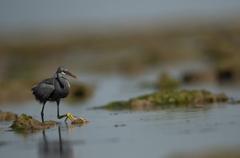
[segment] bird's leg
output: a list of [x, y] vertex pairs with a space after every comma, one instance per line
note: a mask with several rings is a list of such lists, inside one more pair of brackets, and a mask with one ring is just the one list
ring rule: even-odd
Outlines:
[[71, 113], [69, 113], [69, 112], [63, 115], [60, 115], [59, 112], [59, 108], [60, 100], [58, 100], [57, 103], [57, 115], [58, 119], [61, 119], [65, 117], [65, 122], [67, 122], [68, 118], [71, 122], [72, 121], [80, 120], [82, 122], [86, 122], [84, 123], [88, 122], [86, 119], [82, 118], [78, 118]]
[[59, 110], [60, 100], [58, 100], [57, 103], [57, 115], [58, 119], [62, 119], [63, 118], [68, 116], [66, 114], [62, 115], [59, 114]]
[[44, 109], [46, 102], [43, 102], [41, 113], [42, 124], [43, 122], [44, 124]]

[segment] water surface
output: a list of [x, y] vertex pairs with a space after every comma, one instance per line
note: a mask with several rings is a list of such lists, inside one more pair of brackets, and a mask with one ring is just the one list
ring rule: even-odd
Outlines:
[[[128, 157], [133, 157], [144, 158], [148, 157], [155, 158], [164, 157], [175, 152], [182, 151], [191, 151], [197, 149], [207, 149], [211, 147], [226, 146], [235, 146], [240, 145], [240, 139], [239, 135], [240, 131], [240, 106], [224, 104], [222, 105], [214, 105], [209, 107], [196, 109], [171, 109], [152, 111], [137, 111], [139, 112], [128, 111], [114, 112], [102, 110], [92, 110], [91, 107], [99, 106], [110, 101], [125, 99], [154, 91], [152, 88], [144, 88], [140, 86], [143, 81], [152, 81], [157, 75], [149, 73], [139, 77], [124, 77], [116, 75], [101, 76], [85, 75], [81, 79], [95, 85], [96, 89], [95, 95], [88, 102], [71, 104], [65, 101], [61, 105], [61, 112], [71, 112], [79, 116], [83, 116], [90, 120], [89, 124], [79, 127], [68, 125], [60, 121], [60, 125], [54, 128], [27, 135], [21, 135], [9, 130], [10, 123], [6, 122], [0, 124], [0, 151], [1, 157], [16, 158], [14, 157], [23, 158], [27, 156], [32, 158], [51, 157], [83, 158], [106, 157], [113, 157], [117, 158]], [[41, 105], [33, 101], [29, 101], [31, 102], [12, 105], [6, 105], [0, 108], [4, 111], [10, 111], [18, 113], [26, 113], [40, 119], [40, 115]], [[46, 105], [46, 118], [56, 120], [56, 106], [53, 102]], [[204, 87], [216, 92], [223, 91], [224, 87], [210, 86]], [[237, 97], [239, 90], [229, 89], [226, 93]], [[189, 89], [194, 87], [185, 87]]]

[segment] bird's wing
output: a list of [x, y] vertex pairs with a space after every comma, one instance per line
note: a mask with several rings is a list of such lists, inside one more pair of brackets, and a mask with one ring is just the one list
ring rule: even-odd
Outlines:
[[40, 83], [44, 83], [52, 85], [54, 85], [54, 78], [50, 78], [46, 79], [40, 82]]
[[54, 85], [53, 81], [54, 83], [53, 79], [48, 79], [44, 80], [38, 84], [34, 86], [33, 85], [32, 91], [38, 101], [39, 100], [41, 102], [48, 99], [51, 95], [55, 89]]

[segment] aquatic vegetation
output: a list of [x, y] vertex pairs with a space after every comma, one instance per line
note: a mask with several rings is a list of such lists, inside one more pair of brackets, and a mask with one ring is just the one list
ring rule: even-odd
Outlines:
[[10, 112], [4, 112], [0, 111], [0, 121], [13, 121], [17, 119], [17, 114]]
[[208, 91], [202, 90], [162, 90], [164, 91], [160, 91], [150, 94], [134, 98], [131, 99], [127, 101], [119, 101], [113, 102], [103, 106], [103, 107], [100, 108], [111, 110], [115, 110], [134, 109], [138, 110], [145, 109], [150, 109], [156, 107], [170, 107], [174, 106], [176, 107], [187, 106], [191, 106], [196, 107], [208, 104], [215, 103], [227, 102], [228, 101], [228, 97], [224, 94], [214, 94]]
[[73, 83], [71, 86], [69, 97], [69, 101], [74, 101], [72, 102], [79, 101], [83, 101], [89, 98], [93, 95], [93, 88], [90, 86], [84, 83]]
[[201, 70], [203, 71], [192, 71], [183, 73], [182, 78], [182, 82], [187, 84], [198, 83], [210, 82], [213, 83], [217, 81], [216, 77], [215, 73], [216, 75], [215, 71], [211, 70], [205, 70], [207, 71]]
[[[0, 102], [23, 101], [33, 99], [29, 92], [29, 88], [33, 85], [31, 80], [39, 79], [43, 73], [50, 74], [53, 68], [63, 63], [68, 63], [70, 67], [79, 71], [108, 72], [131, 74], [141, 73], [159, 64], [165, 64], [174, 63], [179, 60], [180, 62], [200, 60], [209, 61], [209, 68], [211, 72], [188, 73], [184, 75], [183, 79], [185, 83], [202, 82], [202, 81], [227, 82], [233, 83], [240, 82], [240, 65], [238, 61], [240, 48], [239, 43], [239, 23], [233, 27], [214, 25], [206, 27], [192, 27], [160, 30], [156, 25], [156, 29], [145, 29], [140, 32], [131, 33], [127, 32], [117, 33], [84, 35], [76, 33], [72, 36], [64, 36], [60, 38], [45, 36], [31, 40], [23, 39], [14, 39], [6, 42], [2, 37], [0, 43], [0, 61], [1, 65], [0, 70], [0, 78], [2, 90], [0, 93]], [[91, 90], [77, 88], [73, 92], [73, 101], [82, 100], [91, 96]], [[178, 83], [173, 80], [167, 80], [163, 78], [159, 82], [157, 86], [169, 88], [175, 87]], [[52, 62], [57, 56], [58, 60]], [[20, 88], [22, 93], [18, 93]]]
[[240, 58], [240, 55], [235, 56], [229, 57], [231, 58], [226, 58], [219, 61], [216, 66], [217, 76], [219, 82], [222, 83], [239, 83], [240, 81], [240, 64], [238, 59]]
[[70, 120], [72, 125], [83, 125], [89, 122], [88, 120], [82, 117], [79, 117], [75, 116], [71, 113], [68, 113], [66, 114], [68, 119]]
[[[50, 128], [51, 128], [57, 125], [57, 123], [56, 121], [52, 121], [50, 120], [43, 123], [40, 121], [36, 119], [31, 116], [24, 114], [19, 115], [21, 116], [16, 116], [16, 117], [11, 126], [9, 127], [11, 128], [15, 131], [21, 133], [29, 133]], [[72, 113], [67, 113], [67, 114], [72, 125], [81, 125], [85, 124], [89, 122], [87, 119], [81, 117], [77, 117], [71, 114]]]
[[[191, 71], [183, 73], [182, 78], [182, 82], [185, 83], [189, 84], [196, 83], [202, 83], [206, 82], [211, 83], [231, 84], [238, 83], [240, 82], [240, 66], [239, 62], [234, 59], [230, 60], [232, 61], [227, 61], [230, 59], [225, 59], [222, 61], [217, 63], [214, 67], [215, 68], [208, 68], [208, 70], [195, 71]], [[239, 57], [236, 59], [239, 59], [240, 55]]]
[[46, 121], [43, 123], [35, 119], [31, 116], [25, 114], [21, 114], [21, 115], [17, 117], [17, 118], [12, 124], [10, 127], [15, 131], [18, 132], [33, 132], [38, 130], [47, 129], [55, 126], [56, 124], [56, 122], [54, 121]]
[[228, 147], [214, 148], [205, 150], [185, 152], [177, 152], [169, 155], [168, 158], [201, 158], [227, 158], [225, 157], [234, 158], [239, 158], [240, 156], [239, 146], [235, 146], [237, 147]]
[[161, 90], [163, 89], [167, 90], [168, 89], [175, 89], [179, 87], [180, 85], [180, 81], [179, 81], [171, 76], [167, 73], [162, 73], [164, 74], [161, 74], [157, 83], [157, 88], [158, 86]]
[[89, 121], [86, 119], [81, 117], [79, 118], [74, 119], [71, 123], [73, 125], [83, 125], [88, 123]]
[[[131, 107], [128, 101], [114, 101], [116, 102], [112, 102], [108, 104], [101, 107], [99, 108], [101, 109], [116, 110], [117, 110], [131, 109]], [[97, 107], [96, 109], [98, 109]]]

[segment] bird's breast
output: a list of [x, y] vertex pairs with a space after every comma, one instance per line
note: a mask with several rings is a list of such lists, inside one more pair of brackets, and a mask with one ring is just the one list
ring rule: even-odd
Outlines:
[[58, 80], [55, 84], [55, 91], [54, 93], [55, 97], [64, 98], [69, 94], [70, 85], [68, 80], [66, 79], [62, 79]]

